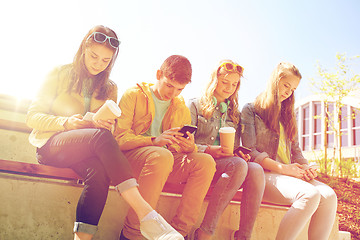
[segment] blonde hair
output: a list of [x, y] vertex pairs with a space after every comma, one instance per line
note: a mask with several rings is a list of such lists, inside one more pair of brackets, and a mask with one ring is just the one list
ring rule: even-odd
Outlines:
[[279, 83], [281, 79], [286, 77], [290, 75], [293, 75], [301, 79], [302, 77], [299, 71], [293, 64], [286, 62], [280, 62], [277, 66], [272, 73], [265, 91], [258, 95], [254, 103], [255, 109], [257, 113], [261, 116], [265, 123], [268, 128], [274, 131], [279, 134], [279, 121], [283, 124], [285, 131], [287, 139], [294, 142], [297, 132], [297, 127], [295, 114], [294, 109], [295, 98], [293, 93], [285, 100], [281, 102], [279, 94]]
[[[222, 63], [227, 62], [234, 64], [238, 64], [230, 60], [223, 60], [219, 62], [219, 63], [212, 73], [210, 82], [206, 86], [204, 94], [200, 97], [200, 109], [204, 117], [208, 119], [212, 116], [215, 109], [214, 101], [213, 99], [215, 90], [218, 84], [218, 76], [231, 73], [220, 67]], [[238, 109], [238, 91], [240, 87], [240, 81], [239, 81], [235, 91], [228, 99], [229, 101], [228, 111], [228, 115], [235, 124], [239, 124], [240, 113]], [[240, 74], [240, 79], [242, 76]]]

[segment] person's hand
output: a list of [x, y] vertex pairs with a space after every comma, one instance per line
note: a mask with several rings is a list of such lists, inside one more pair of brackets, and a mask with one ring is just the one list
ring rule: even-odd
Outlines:
[[193, 152], [195, 148], [195, 144], [194, 135], [187, 131], [186, 134], [187, 132], [188, 137], [186, 138], [182, 137], [182, 132], [179, 137], [179, 135], [175, 136], [176, 140], [177, 138], [177, 143], [181, 148], [181, 152], [188, 153]]
[[112, 128], [115, 123], [115, 120], [114, 119], [111, 119], [107, 120], [98, 120], [93, 122], [93, 124], [95, 128], [103, 128], [109, 130], [110, 132]]
[[310, 181], [315, 178], [317, 177], [317, 170], [306, 164], [303, 164], [302, 167], [302, 169], [304, 169], [306, 173], [304, 175], [303, 179], [306, 181]]
[[156, 146], [160, 146], [171, 145], [179, 142], [178, 141], [176, 137], [177, 136], [182, 136], [183, 134], [178, 132], [180, 129], [180, 127], [176, 127], [176, 128], [169, 129], [165, 131], [159, 136], [152, 139], [153, 144]]
[[65, 130], [71, 130], [85, 128], [90, 127], [92, 126], [91, 122], [83, 120], [82, 121], [83, 116], [80, 114], [76, 114], [74, 115], [69, 117], [67, 121], [65, 122], [64, 126]]
[[233, 156], [233, 154], [230, 154], [224, 151], [224, 148], [220, 146], [216, 146], [208, 145], [208, 146], [204, 152], [210, 155], [215, 159], [226, 157]]
[[297, 163], [293, 163], [291, 164], [283, 164], [282, 166], [282, 170], [281, 172], [282, 174], [294, 177], [301, 179], [304, 179], [304, 174], [305, 176], [306, 172], [302, 167], [303, 166]]
[[240, 155], [236, 154], [237, 156], [242, 158], [243, 159], [247, 162], [251, 159], [251, 156], [248, 154], [244, 154], [241, 150], [238, 152], [239, 154]]

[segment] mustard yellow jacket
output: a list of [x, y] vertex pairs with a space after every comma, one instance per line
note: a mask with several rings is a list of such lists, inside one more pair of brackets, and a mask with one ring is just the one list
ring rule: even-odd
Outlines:
[[[117, 120], [114, 134], [121, 150], [130, 150], [138, 147], [149, 146], [153, 145], [151, 136], [144, 136], [142, 135], [150, 128], [151, 124], [154, 119], [155, 107], [152, 97], [150, 87], [154, 84], [145, 83], [141, 83], [127, 90], [123, 95], [119, 103], [119, 106], [121, 110], [121, 115]], [[187, 107], [184, 100], [180, 95], [171, 100], [171, 103], [167, 111], [164, 116], [162, 123], [162, 127], [163, 131], [176, 127], [181, 127], [186, 124], [191, 124], [191, 118], [190, 111]], [[180, 152], [180, 145], [175, 144], [169, 147], [169, 150], [173, 151]]]
[[[84, 114], [85, 108], [84, 95], [73, 92], [69, 94], [67, 91], [70, 80], [70, 72], [72, 68], [72, 64], [70, 64], [55, 68], [52, 72], [50, 72], [40, 90], [30, 106], [28, 112], [26, 122], [29, 127], [33, 129], [29, 137], [29, 140], [32, 145], [39, 148], [46, 144], [49, 138], [56, 133], [64, 131], [64, 124], [71, 115], [78, 114]], [[98, 94], [94, 93], [91, 99], [90, 106], [90, 112], [96, 112], [101, 107], [106, 100], [99, 100], [94, 98]], [[110, 89], [109, 99], [117, 102], [117, 86], [111, 81], [109, 81]]]

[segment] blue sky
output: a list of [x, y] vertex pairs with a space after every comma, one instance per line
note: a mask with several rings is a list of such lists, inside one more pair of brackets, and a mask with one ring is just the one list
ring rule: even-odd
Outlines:
[[155, 0], [111, 0], [95, 1], [91, 0], [31, 1], [14, 1], [3, 2], [0, 17], [0, 24], [3, 32], [0, 39], [1, 65], [2, 73], [0, 94], [7, 94], [25, 98], [32, 98], [47, 74], [55, 66], [71, 62], [83, 37], [91, 27], [100, 24], [108, 26], [116, 31], [121, 41], [120, 52], [111, 77], [119, 86], [119, 96], [128, 88], [139, 82], [155, 82], [156, 70], [167, 57], [173, 54], [185, 55], [191, 61], [193, 68], [192, 83], [187, 86], [182, 94], [185, 98], [198, 97], [209, 79], [211, 72], [218, 62], [223, 59], [232, 59], [244, 67], [245, 71], [240, 90], [240, 106], [253, 100], [265, 87], [271, 72], [279, 61], [290, 61], [299, 68], [303, 78], [296, 93], [297, 100], [312, 94], [308, 79], [316, 76], [316, 61], [331, 69], [336, 63], [335, 57], [337, 53], [345, 53], [349, 56], [360, 55], [360, 1], [354, 0], [304, 0], [300, 1], [282, 0], [247, 0], [224, 0], [220, 1], [210, 0]]

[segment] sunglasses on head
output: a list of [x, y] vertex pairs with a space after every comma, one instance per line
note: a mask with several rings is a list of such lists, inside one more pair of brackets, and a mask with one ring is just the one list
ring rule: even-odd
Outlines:
[[99, 32], [94, 32], [87, 38], [86, 42], [87, 41], [93, 36], [95, 42], [102, 43], [106, 42], [107, 38], [109, 41], [110, 46], [114, 48], [118, 48], [120, 44], [120, 41], [116, 38], [107, 36], [106, 34]]
[[225, 62], [220, 65], [219, 69], [222, 68], [223, 68], [227, 71], [232, 72], [237, 72], [241, 75], [242, 75], [244, 68], [239, 65], [228, 62]]

